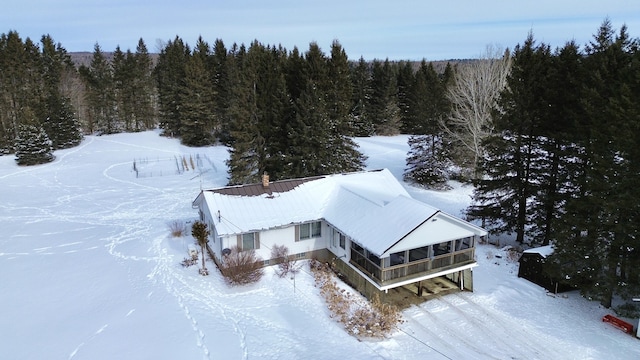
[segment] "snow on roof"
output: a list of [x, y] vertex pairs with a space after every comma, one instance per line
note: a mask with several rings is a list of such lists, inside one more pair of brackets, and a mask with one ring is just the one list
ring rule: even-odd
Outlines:
[[353, 240], [377, 255], [381, 255], [390, 247], [439, 210], [402, 194], [396, 195], [380, 202], [372, 201], [349, 189], [341, 188], [335, 194], [330, 206], [325, 213], [325, 220], [343, 232]]
[[[217, 214], [220, 210], [220, 220], [214, 224], [219, 236], [225, 236], [285, 226], [323, 219], [362, 246], [379, 255], [383, 254], [412, 231], [439, 212], [438, 209], [412, 198], [388, 169], [326, 176], [316, 178], [303, 182], [287, 191], [250, 196], [230, 195], [218, 190], [202, 191], [212, 214]], [[429, 234], [432, 239], [441, 239], [462, 234], [474, 234], [467, 229], [459, 229], [458, 224], [448, 223], [448, 227], [444, 221], [430, 226], [436, 232]], [[467, 223], [458, 218], [453, 221]], [[454, 228], [460, 230], [450, 233]]]
[[387, 256], [389, 254], [421, 247], [474, 236], [474, 235], [483, 236], [487, 235], [487, 231], [467, 222], [440, 211], [437, 211], [433, 216], [427, 219], [419, 227], [409, 234], [398, 243], [387, 249], [381, 257]]
[[522, 252], [525, 253], [536, 253], [540, 255], [545, 258], [549, 256], [554, 253], [553, 245], [545, 245], [547, 246], [543, 246], [535, 248], [528, 249]]

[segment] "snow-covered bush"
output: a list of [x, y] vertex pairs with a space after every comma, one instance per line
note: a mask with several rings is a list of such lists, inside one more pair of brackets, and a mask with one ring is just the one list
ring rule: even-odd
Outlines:
[[220, 266], [220, 270], [227, 283], [231, 285], [239, 285], [253, 283], [259, 281], [264, 274], [262, 258], [257, 257], [254, 250], [248, 250], [242, 251], [237, 247], [232, 247], [229, 254], [223, 256]]
[[347, 332], [353, 336], [381, 338], [391, 333], [398, 323], [401, 322], [401, 315], [397, 307], [382, 302], [376, 294], [370, 302], [369, 302], [338, 286], [335, 280], [335, 275], [328, 265], [312, 260], [310, 263], [310, 267], [314, 275], [315, 283], [320, 289], [321, 296], [323, 296], [332, 315], [338, 321], [343, 324]]
[[175, 220], [168, 224], [169, 229], [172, 237], [181, 237], [185, 235], [187, 230], [186, 224], [183, 221]]
[[278, 276], [282, 278], [286, 276], [290, 273], [295, 273], [299, 271], [296, 260], [292, 259], [289, 253], [289, 249], [283, 245], [274, 245], [271, 251], [271, 259], [276, 263], [277, 267], [275, 271]]
[[189, 267], [197, 264], [198, 260], [198, 256], [196, 255], [197, 256], [187, 257], [186, 257], [182, 260], [181, 265], [184, 267]]

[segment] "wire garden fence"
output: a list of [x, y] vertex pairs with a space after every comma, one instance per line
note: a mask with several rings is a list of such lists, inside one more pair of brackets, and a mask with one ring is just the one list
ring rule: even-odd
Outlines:
[[153, 159], [147, 158], [136, 158], [133, 160], [132, 169], [137, 178], [143, 178], [176, 175], [181, 175], [187, 173], [192, 173], [196, 176], [212, 169], [216, 171], [216, 166], [206, 154], [188, 155], [175, 155], [171, 158], [157, 158]]

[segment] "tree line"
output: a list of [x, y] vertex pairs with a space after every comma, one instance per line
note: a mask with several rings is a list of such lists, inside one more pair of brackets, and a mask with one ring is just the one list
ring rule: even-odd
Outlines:
[[514, 49], [511, 69], [493, 113], [493, 132], [483, 140], [484, 154], [479, 166], [482, 176], [475, 181], [474, 201], [467, 214], [472, 218], [481, 220], [484, 226], [496, 233], [514, 233], [517, 241], [532, 244], [554, 244], [555, 251], [551, 258], [549, 273], [579, 287], [588, 297], [600, 300], [604, 306], [610, 307], [615, 296], [627, 299], [640, 293], [640, 175], [640, 68], [639, 41], [629, 36], [625, 25], [616, 33], [607, 19], [583, 49], [572, 41], [554, 51], [545, 43], [537, 43], [532, 35]]
[[[437, 72], [432, 63], [351, 60], [336, 40], [327, 55], [313, 42], [304, 53], [297, 48], [290, 50], [254, 41], [249, 46], [233, 44], [228, 50], [220, 38], [211, 45], [201, 38], [191, 47], [179, 37], [164, 43], [156, 60], [151, 58], [144, 42], [141, 38], [135, 51], [117, 49], [107, 56], [97, 43], [89, 64], [74, 67], [66, 51], [59, 43], [53, 47], [57, 61], [55, 69], [46, 66], [47, 53], [54, 42], [48, 35], [43, 37], [42, 49], [27, 38], [24, 42], [14, 30], [3, 36], [4, 46], [0, 47], [1, 69], [19, 69], [14, 76], [1, 78], [2, 104], [0, 148], [4, 154], [18, 153], [19, 125], [31, 124], [54, 142], [51, 151], [61, 147], [56, 140], [59, 131], [51, 125], [68, 121], [74, 131], [72, 144], [77, 144], [83, 133], [104, 134], [151, 129], [160, 126], [164, 135], [178, 137], [185, 145], [200, 146], [221, 143], [230, 146], [230, 183], [237, 184], [256, 181], [265, 172], [278, 179], [360, 170], [365, 160], [351, 137], [357, 136], [390, 135], [401, 133], [425, 134], [438, 128], [438, 120], [446, 111], [445, 89], [454, 72], [451, 65]], [[41, 89], [46, 85], [65, 105], [65, 115], [53, 116]], [[60, 74], [53, 77], [48, 73], [55, 70]], [[45, 82], [50, 78], [58, 82]]]
[[200, 146], [220, 142], [230, 147], [230, 184], [238, 184], [258, 181], [263, 173], [269, 173], [273, 180], [361, 170], [365, 159], [351, 137], [405, 133], [423, 133], [437, 127], [437, 119], [431, 113], [443, 103], [445, 84], [453, 71], [449, 65], [442, 74], [437, 73], [432, 64], [423, 61], [416, 70], [413, 62], [367, 61], [349, 61], [339, 41], [334, 41], [327, 55], [313, 42], [304, 53], [296, 47], [289, 51], [279, 46], [265, 45], [255, 40], [248, 46], [233, 44], [228, 50], [220, 38], [212, 46], [200, 37], [192, 50], [181, 38], [177, 37], [165, 45], [160, 53], [155, 71], [158, 86], [159, 124], [167, 135], [180, 137], [185, 145]]
[[26, 165], [53, 160], [52, 150], [75, 146], [81, 141], [82, 135], [79, 124], [75, 115], [68, 90], [74, 87], [73, 80], [74, 67], [66, 50], [47, 35], [41, 37], [40, 46], [29, 39], [23, 41], [16, 31], [0, 35], [0, 154], [16, 153], [18, 163]]
[[537, 44], [532, 34], [512, 51], [488, 48], [482, 58], [437, 69], [430, 62], [349, 60], [339, 41], [334, 41], [326, 55], [314, 42], [304, 51], [254, 42], [247, 46], [234, 44], [227, 48], [220, 38], [211, 45], [200, 37], [193, 48], [178, 37], [163, 44], [156, 60], [151, 59], [142, 39], [134, 52], [117, 49], [109, 61], [97, 43], [90, 64], [74, 67], [65, 49], [43, 35], [40, 46], [12, 31], [0, 37], [0, 152], [14, 153], [27, 164], [39, 161], [25, 155], [44, 147], [61, 148], [78, 144], [83, 133], [105, 134], [161, 128], [165, 136], [179, 137], [185, 145], [200, 146], [221, 143], [229, 146], [229, 176], [231, 184], [258, 182], [262, 173], [269, 173], [273, 180], [361, 170], [365, 160], [352, 137], [410, 133], [405, 180], [422, 185], [442, 188], [451, 177], [475, 182], [474, 199], [466, 214], [496, 234], [514, 233], [517, 241], [529, 244], [555, 244], [551, 272], [580, 287], [588, 295], [610, 306], [614, 296], [640, 293], [640, 275], [637, 271], [640, 219], [638, 180], [640, 65], [637, 40], [630, 37], [624, 25], [617, 34], [607, 19], [584, 49], [572, 42], [552, 51], [546, 43]]

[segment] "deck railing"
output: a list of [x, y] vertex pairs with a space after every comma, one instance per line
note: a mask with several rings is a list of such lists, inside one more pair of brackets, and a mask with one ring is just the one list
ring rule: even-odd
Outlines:
[[401, 264], [383, 268], [378, 265], [367, 258], [361, 253], [351, 248], [351, 263], [364, 272], [381, 285], [387, 283], [391, 283], [405, 279], [437, 272], [445, 269], [467, 264], [474, 261], [474, 254], [475, 248], [469, 248], [463, 250]]

